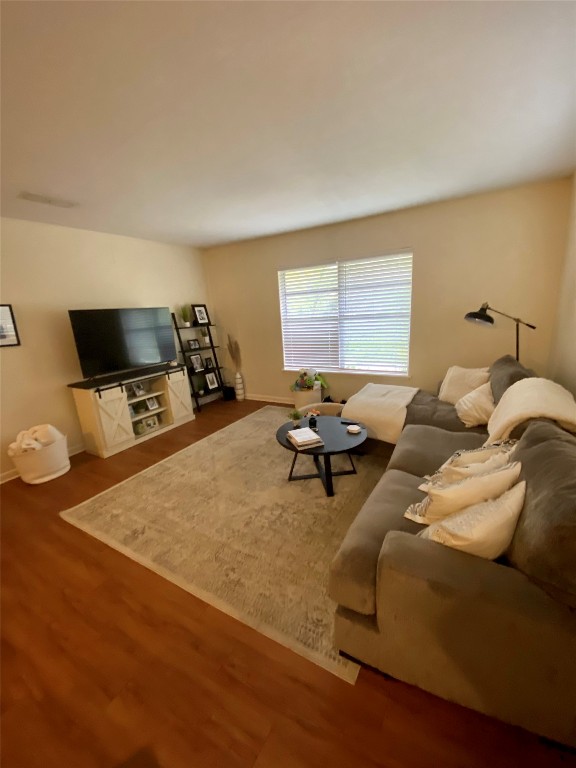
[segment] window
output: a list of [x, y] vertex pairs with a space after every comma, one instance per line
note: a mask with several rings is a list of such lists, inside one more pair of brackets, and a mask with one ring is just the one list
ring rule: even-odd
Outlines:
[[411, 305], [412, 253], [394, 255], [279, 271], [279, 287], [285, 369], [312, 367], [322, 371], [370, 372], [394, 375], [408, 375]]

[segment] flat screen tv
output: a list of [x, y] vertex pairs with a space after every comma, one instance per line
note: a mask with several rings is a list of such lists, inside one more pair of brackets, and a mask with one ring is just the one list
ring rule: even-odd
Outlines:
[[136, 368], [169, 363], [177, 359], [170, 311], [168, 307], [149, 308], [87, 309], [68, 310], [83, 376], [89, 378]]

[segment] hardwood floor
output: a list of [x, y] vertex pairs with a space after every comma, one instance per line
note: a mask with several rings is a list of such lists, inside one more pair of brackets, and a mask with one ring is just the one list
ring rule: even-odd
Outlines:
[[54, 481], [34, 487], [17, 480], [2, 485], [2, 737], [3, 768], [283, 768], [422, 767], [576, 766], [576, 756], [517, 728], [505, 725], [364, 668], [354, 687], [229, 617], [61, 520], [57, 512], [80, 502], [261, 407], [261, 402], [217, 402], [205, 407], [194, 422], [105, 460], [84, 453], [72, 458], [73, 470]]

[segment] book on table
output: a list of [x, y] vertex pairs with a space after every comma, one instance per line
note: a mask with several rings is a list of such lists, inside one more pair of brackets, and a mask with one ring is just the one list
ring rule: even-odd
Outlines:
[[302, 449], [320, 446], [324, 444], [323, 440], [318, 433], [307, 427], [291, 430], [287, 431], [287, 439], [296, 447]]

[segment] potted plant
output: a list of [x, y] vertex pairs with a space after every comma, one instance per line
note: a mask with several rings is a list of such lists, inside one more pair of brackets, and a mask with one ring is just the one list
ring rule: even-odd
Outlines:
[[289, 417], [292, 421], [294, 427], [299, 427], [302, 419], [303, 415], [299, 410], [295, 409], [289, 412]]
[[184, 327], [189, 327], [191, 324], [191, 305], [181, 305], [179, 308], [179, 313]]
[[322, 400], [322, 388], [328, 388], [327, 383], [323, 376], [316, 369], [310, 368], [301, 368], [298, 372], [297, 379], [290, 387], [294, 394], [294, 404], [296, 408], [302, 408], [308, 405]]
[[327, 388], [327, 383], [323, 376], [316, 369], [310, 368], [301, 368], [298, 372], [298, 376], [295, 382], [291, 387], [292, 391], [298, 391], [322, 388]]

